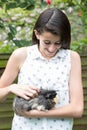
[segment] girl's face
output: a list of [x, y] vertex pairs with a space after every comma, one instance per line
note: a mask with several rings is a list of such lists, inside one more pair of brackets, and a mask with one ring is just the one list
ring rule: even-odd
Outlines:
[[49, 59], [55, 56], [57, 52], [61, 47], [60, 38], [60, 36], [52, 34], [52, 33], [44, 31], [42, 34], [39, 34], [35, 29], [35, 34], [37, 38], [39, 41], [39, 49], [41, 53], [45, 58]]

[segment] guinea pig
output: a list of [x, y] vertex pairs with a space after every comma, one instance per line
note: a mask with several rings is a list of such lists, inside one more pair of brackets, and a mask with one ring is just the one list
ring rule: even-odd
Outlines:
[[13, 108], [16, 114], [17, 113], [24, 111], [27, 111], [35, 109], [38, 110], [42, 110], [43, 111], [52, 109], [55, 105], [56, 103], [55, 99], [57, 94], [55, 90], [49, 90], [41, 89], [39, 93], [37, 94], [39, 95], [34, 98], [32, 98], [28, 100], [26, 100], [20, 97], [16, 96], [14, 99], [13, 104]]

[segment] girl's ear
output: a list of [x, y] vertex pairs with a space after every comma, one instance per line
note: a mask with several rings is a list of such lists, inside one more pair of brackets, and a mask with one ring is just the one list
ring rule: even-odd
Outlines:
[[40, 35], [37, 30], [34, 30], [35, 35], [38, 40], [39, 40]]

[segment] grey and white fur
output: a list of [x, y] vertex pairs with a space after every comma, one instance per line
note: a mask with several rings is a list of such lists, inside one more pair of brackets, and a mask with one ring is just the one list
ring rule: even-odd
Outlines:
[[13, 104], [13, 108], [15, 112], [16, 113], [20, 113], [18, 112], [33, 110], [31, 109], [42, 110], [43, 111], [52, 109], [55, 105], [57, 103], [54, 101], [54, 97], [55, 98], [57, 94], [55, 90], [47, 90], [41, 89], [39, 93], [37, 94], [39, 95], [34, 98], [32, 98], [28, 100], [26, 100], [20, 97], [16, 96], [14, 99]]

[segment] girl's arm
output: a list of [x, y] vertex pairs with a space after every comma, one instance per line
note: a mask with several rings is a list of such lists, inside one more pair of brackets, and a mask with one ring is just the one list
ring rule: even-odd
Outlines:
[[16, 78], [19, 71], [19, 59], [17, 55], [18, 51], [19, 50], [17, 50], [13, 52], [9, 59], [6, 67], [5, 70], [0, 79], [0, 99], [1, 101], [7, 97], [10, 93], [11, 92], [10, 89], [11, 84], [15, 79]]
[[24, 62], [27, 55], [27, 48], [25, 47], [18, 49], [13, 52], [9, 59], [6, 67], [5, 70], [0, 79], [0, 101], [1, 101], [5, 100], [10, 93], [12, 93], [21, 97], [26, 98], [24, 99], [29, 99], [29, 97], [31, 97], [37, 94], [37, 88], [33, 87], [30, 87], [30, 88], [27, 86], [20, 86], [17, 84], [12, 84], [13, 82], [16, 78], [19, 72], [21, 67]]

